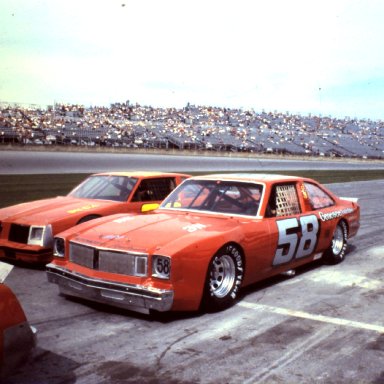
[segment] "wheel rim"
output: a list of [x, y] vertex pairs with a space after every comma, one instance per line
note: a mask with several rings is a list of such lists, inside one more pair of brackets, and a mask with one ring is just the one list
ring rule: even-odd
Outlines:
[[339, 224], [336, 228], [332, 241], [332, 251], [334, 255], [338, 255], [342, 251], [344, 244], [344, 233], [342, 228]]
[[226, 296], [231, 290], [233, 286], [235, 279], [235, 264], [232, 258], [227, 255], [222, 255], [224, 256], [217, 257], [213, 260], [212, 265], [210, 279], [210, 286], [212, 294], [218, 298], [222, 298]]

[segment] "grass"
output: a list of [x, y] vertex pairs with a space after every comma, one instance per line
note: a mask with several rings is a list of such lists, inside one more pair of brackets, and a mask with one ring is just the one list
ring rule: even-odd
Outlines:
[[[59, 174], [55, 175], [49, 174], [44, 174], [40, 175], [0, 175], [0, 207], [4, 207], [23, 202], [30, 201], [67, 194], [70, 191], [84, 179], [89, 175], [87, 174]], [[303, 171], [271, 171], [268, 173], [273, 173], [302, 176], [312, 178], [322, 183], [330, 183], [360, 181], [365, 180], [384, 179], [384, 170], [340, 170], [334, 171], [307, 170]]]
[[65, 195], [84, 179], [88, 175], [84, 174], [60, 174], [58, 175], [0, 175], [0, 207], [3, 207], [23, 202], [41, 199], [48, 197], [53, 197], [61, 195]]

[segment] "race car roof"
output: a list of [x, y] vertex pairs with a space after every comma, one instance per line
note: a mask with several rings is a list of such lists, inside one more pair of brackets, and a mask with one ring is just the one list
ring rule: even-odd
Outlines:
[[169, 177], [176, 176], [189, 177], [190, 175], [185, 174], [168, 172], [154, 171], [117, 171], [113, 172], [104, 172], [93, 174], [91, 175], [94, 176], [120, 176], [135, 177], [139, 178], [141, 177], [145, 178], [156, 177]]
[[192, 179], [217, 180], [228, 180], [249, 181], [256, 182], [254, 181], [264, 182], [287, 181], [300, 180], [304, 179], [296, 176], [290, 176], [274, 174], [252, 173], [226, 173], [224, 174], [216, 174], [200, 176], [193, 177]]

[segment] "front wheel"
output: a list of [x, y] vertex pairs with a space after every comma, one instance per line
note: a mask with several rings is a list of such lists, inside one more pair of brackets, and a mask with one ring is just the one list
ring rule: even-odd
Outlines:
[[241, 285], [243, 277], [243, 261], [242, 256], [238, 248], [233, 245], [227, 245], [219, 250], [211, 260], [208, 268], [203, 301], [204, 308], [208, 311], [215, 311], [222, 310], [229, 307], [234, 303]]
[[324, 260], [331, 264], [335, 264], [339, 263], [343, 261], [346, 253], [347, 245], [347, 236], [348, 234], [346, 222], [342, 221], [337, 224], [332, 240], [331, 244], [324, 254]]

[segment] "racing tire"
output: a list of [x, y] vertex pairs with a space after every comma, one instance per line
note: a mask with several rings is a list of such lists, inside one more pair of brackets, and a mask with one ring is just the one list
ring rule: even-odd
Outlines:
[[223, 310], [231, 306], [235, 301], [242, 283], [244, 271], [244, 264], [241, 252], [239, 250], [236, 246], [229, 244], [220, 249], [211, 260], [208, 267], [203, 300], [203, 307], [205, 311], [212, 312]]
[[329, 264], [337, 264], [343, 261], [345, 257], [347, 246], [348, 231], [346, 223], [344, 221], [340, 221], [337, 225], [334, 232], [331, 244], [324, 254], [324, 261]]
[[77, 225], [80, 224], [87, 222], [91, 220], [92, 220], [102, 217], [98, 215], [89, 215], [87, 216], [86, 216], [80, 219], [77, 223]]

